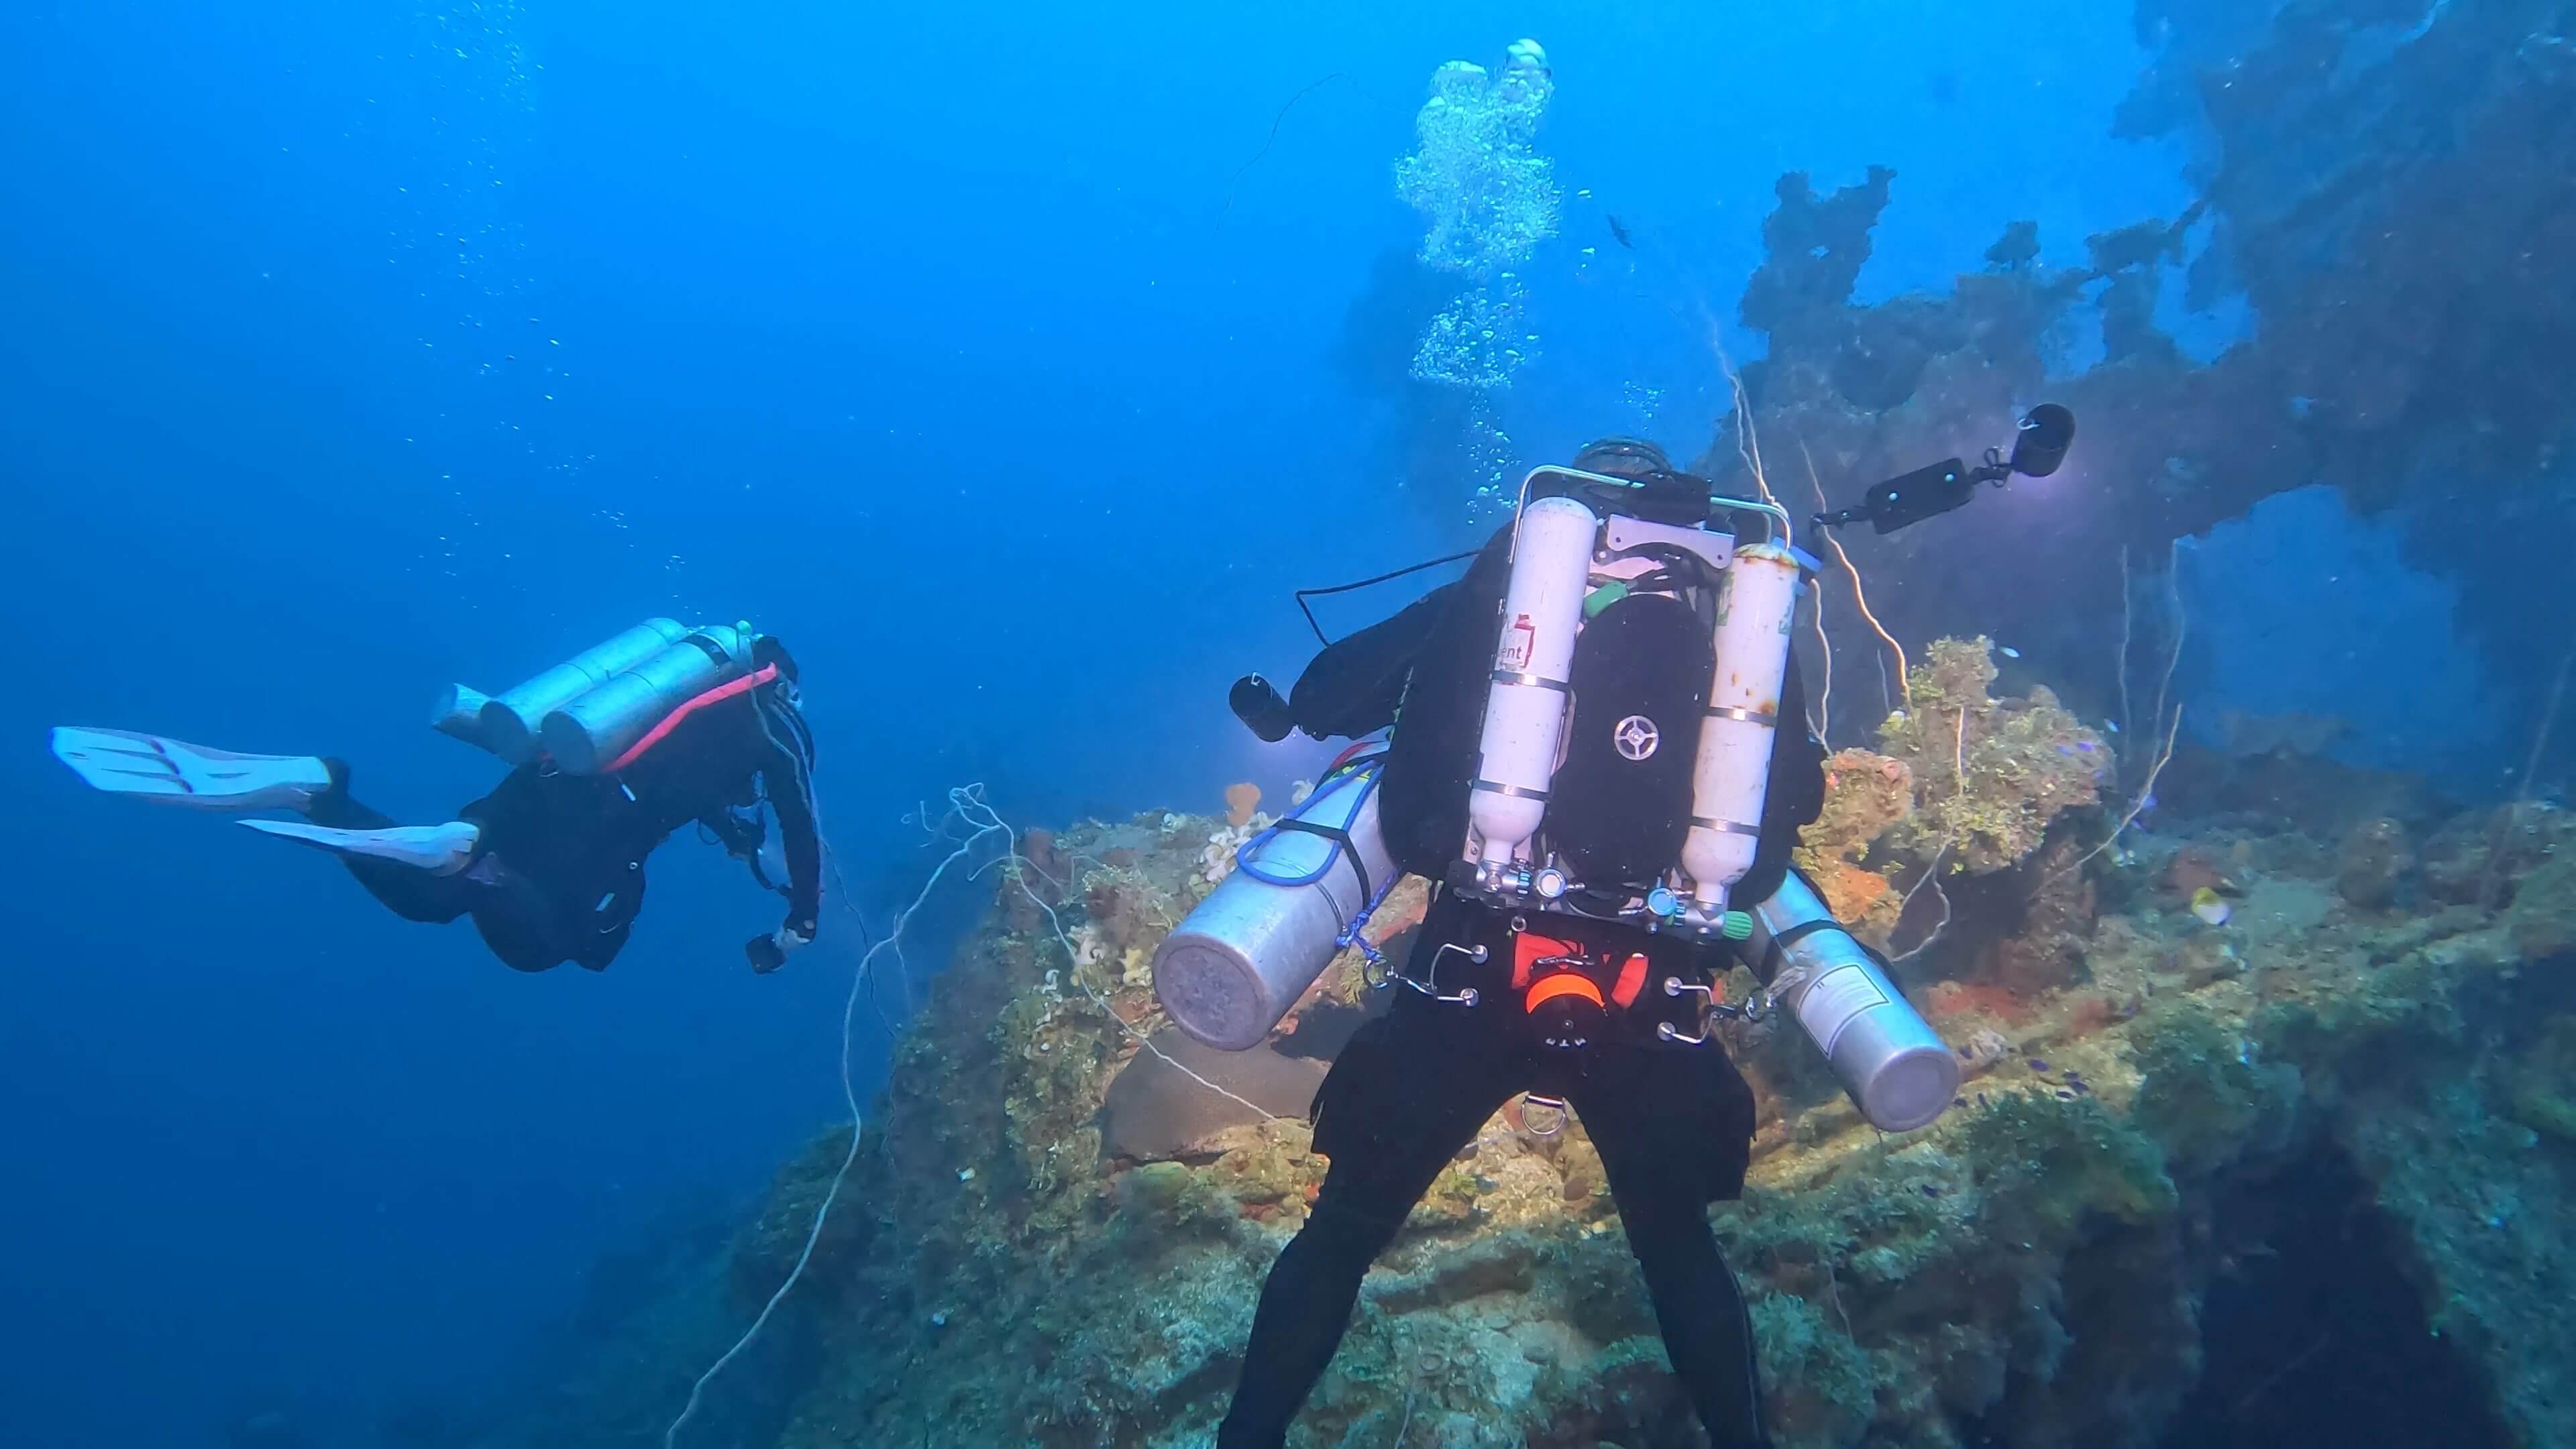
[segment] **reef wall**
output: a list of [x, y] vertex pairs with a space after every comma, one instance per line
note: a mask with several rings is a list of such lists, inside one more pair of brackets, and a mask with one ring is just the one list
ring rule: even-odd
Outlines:
[[[2203, 813], [2070, 865], [2111, 823], [2103, 807], [2070, 802], [1972, 866], [1921, 834], [1956, 788], [1949, 758], [1916, 768], [1900, 819], [1883, 768], [1836, 769], [1835, 805], [1809, 844], [1855, 855], [1830, 822], [1879, 819], [1857, 858], [1954, 899], [1938, 938], [1899, 967], [1912, 997], [1961, 1052], [1970, 1080], [1940, 1123], [1900, 1139], [1867, 1129], [1796, 1034], [1751, 1030], [1731, 1043], [1764, 1104], [1751, 1186], [1716, 1216], [1750, 1301], [1783, 1446], [2152, 1444], [2200, 1411], [2206, 1304], [2288, 1247], [2279, 1179], [2324, 1160], [2356, 1184], [2337, 1211], [2382, 1225], [2383, 1271], [2416, 1317], [2386, 1375], [2454, 1374], [2471, 1398], [2445, 1408], [2458, 1444], [2576, 1445], [2576, 1387], [2553, 1325], [2576, 1269], [2576, 819], [2542, 805], [2446, 815], [2395, 786], [2282, 753], [2251, 762], [2176, 761]], [[1240, 1055], [1173, 1052], [1144, 971], [1153, 944], [1222, 873], [1249, 822], [1164, 814], [1031, 835], [910, 1036], [805, 1278], [760, 1345], [718, 1380], [683, 1445], [1183, 1445], [1204, 1442], [1232, 1385], [1259, 1281], [1320, 1180], [1297, 1098], [1372, 1000], [1352, 956], [1338, 963], [1268, 1047]], [[1298, 1431], [1298, 1444], [1650, 1445], [1690, 1432], [1582, 1124], [1546, 1137], [1512, 1108], [1442, 1175], [1366, 1288], [1358, 1320]], [[555, 1413], [491, 1444], [623, 1445], [655, 1442], [693, 1377], [787, 1274], [847, 1137], [828, 1133], [781, 1172], [764, 1206], [715, 1260], [682, 1263], [567, 1382]], [[2061, 731], [2020, 729], [2036, 702], [1982, 697], [1951, 724], [1975, 821], [2009, 817], [2057, 771]], [[2324, 1316], [2318, 1340], [2236, 1348], [2220, 1368], [2237, 1426], [2316, 1401], [2299, 1376], [2379, 1351]], [[2304, 801], [2320, 787], [2349, 803], [2305, 829], [2246, 801]], [[1419, 890], [1390, 906], [1380, 934], [1411, 930]], [[1897, 761], [1908, 746], [1900, 723], [1869, 761]]]

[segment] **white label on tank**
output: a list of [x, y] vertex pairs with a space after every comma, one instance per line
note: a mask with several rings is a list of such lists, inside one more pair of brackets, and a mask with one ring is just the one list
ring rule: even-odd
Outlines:
[[1534, 653], [1536, 629], [1530, 616], [1526, 613], [1518, 615], [1512, 626], [1504, 632], [1498, 653], [1497, 668], [1510, 672], [1522, 672], [1526, 670]]
[[1856, 964], [1847, 964], [1813, 980], [1796, 1005], [1797, 1016], [1826, 1056], [1831, 1058], [1841, 1034], [1852, 1021], [1867, 1011], [1890, 1003], [1866, 969]]

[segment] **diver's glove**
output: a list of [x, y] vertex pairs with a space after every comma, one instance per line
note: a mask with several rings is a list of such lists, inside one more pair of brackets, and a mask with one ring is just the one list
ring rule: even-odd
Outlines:
[[815, 923], [810, 920], [798, 921], [791, 920], [771, 935], [755, 937], [745, 944], [745, 953], [755, 973], [765, 974], [779, 968], [790, 954], [808, 944], [815, 938]]

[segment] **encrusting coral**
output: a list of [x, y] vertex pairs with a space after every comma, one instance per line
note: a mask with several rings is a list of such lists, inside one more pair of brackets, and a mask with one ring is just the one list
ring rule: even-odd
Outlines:
[[1840, 750], [1828, 759], [1824, 803], [1818, 819], [1803, 830], [1792, 860], [1813, 882], [1835, 915], [1872, 943], [1884, 944], [1900, 913], [1901, 899], [1882, 859], [1873, 860], [1875, 844], [1913, 813], [1913, 774], [1903, 761], [1856, 748]]

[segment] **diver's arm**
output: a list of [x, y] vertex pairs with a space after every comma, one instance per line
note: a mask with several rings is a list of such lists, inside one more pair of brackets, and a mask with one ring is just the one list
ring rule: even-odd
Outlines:
[[810, 940], [816, 934], [820, 886], [820, 847], [811, 777], [813, 757], [811, 737], [798, 710], [786, 693], [772, 688], [755, 694], [769, 750], [761, 768], [765, 795], [777, 817], [788, 868], [787, 892], [790, 912], [785, 927]]
[[[1489, 538], [1464, 577], [1435, 589], [1389, 619], [1328, 645], [1300, 675], [1289, 702], [1291, 721], [1316, 738], [1364, 735], [1393, 724], [1415, 666], [1429, 648], [1454, 648], [1461, 622], [1452, 611], [1490, 609], [1501, 597], [1509, 560], [1513, 528], [1507, 523]], [[1481, 633], [1491, 625], [1485, 619], [1468, 632]], [[1491, 634], [1484, 634], [1477, 647], [1490, 646]]]
[[1362, 736], [1393, 723], [1413, 666], [1434, 633], [1434, 625], [1464, 584], [1456, 582], [1439, 587], [1394, 616], [1330, 644], [1312, 660], [1298, 678], [1288, 702], [1293, 724], [1315, 738]]
[[746, 953], [756, 972], [766, 973], [782, 965], [788, 954], [812, 941], [818, 930], [821, 854], [811, 775], [814, 754], [811, 734], [798, 708], [793, 685], [783, 679], [752, 691], [762, 792], [776, 816], [788, 869], [788, 916], [776, 933], [746, 942]]

